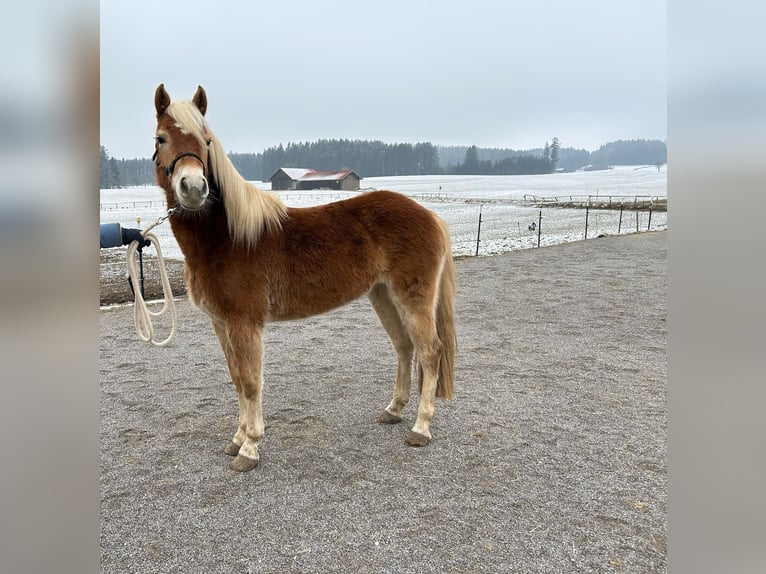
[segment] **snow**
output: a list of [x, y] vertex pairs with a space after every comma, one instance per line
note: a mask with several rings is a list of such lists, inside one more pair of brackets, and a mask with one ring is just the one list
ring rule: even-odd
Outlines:
[[343, 170], [334, 172], [324, 171], [310, 171], [299, 178], [293, 178], [296, 179], [300, 179], [300, 181], [323, 181], [338, 180], [342, 179], [352, 172], [349, 170]]
[[[538, 230], [529, 227], [540, 227], [540, 246], [580, 240], [585, 237], [586, 213], [584, 209], [536, 208], [510, 204], [511, 200], [520, 200], [526, 195], [545, 197], [593, 196], [630, 198], [640, 196], [667, 198], [667, 169], [654, 166], [622, 166], [610, 170], [521, 176], [435, 176], [371, 177], [362, 179], [364, 189], [390, 189], [410, 196], [441, 215], [450, 225], [454, 255], [475, 255], [481, 215], [479, 255], [488, 255], [537, 246]], [[164, 193], [157, 185], [117, 189], [103, 189], [100, 193], [100, 219], [102, 223], [119, 222], [124, 226], [144, 228], [166, 213]], [[623, 211], [621, 222], [619, 210], [589, 210], [587, 235], [590, 239], [601, 234], [612, 235], [632, 232], [667, 228], [667, 212], [652, 212], [650, 223], [648, 212]], [[288, 206], [304, 207], [352, 197], [355, 192], [324, 191], [314, 190], [277, 192]], [[183, 258], [169, 226], [166, 222], [152, 229], [162, 246], [163, 257]], [[269, 182], [253, 182], [262, 190], [270, 189]]]
[[664, 165], [659, 171], [656, 166], [621, 166], [606, 170], [586, 172], [582, 171], [536, 175], [482, 176], [420, 176], [364, 178], [362, 186], [373, 186], [379, 189], [387, 188], [406, 193], [442, 193], [451, 198], [463, 200], [467, 198], [500, 200], [523, 199], [524, 194], [549, 197], [577, 195], [622, 196], [654, 196], [667, 197], [667, 171]]
[[285, 167], [279, 169], [282, 171], [292, 179], [296, 180], [301, 178], [308, 173], [312, 171], [311, 169], [301, 168], [283, 168]]

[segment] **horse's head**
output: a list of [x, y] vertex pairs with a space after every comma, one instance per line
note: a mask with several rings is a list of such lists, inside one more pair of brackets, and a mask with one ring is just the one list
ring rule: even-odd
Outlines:
[[199, 85], [191, 102], [185, 101], [172, 102], [162, 83], [155, 91], [155, 104], [157, 116], [157, 127], [155, 137], [155, 150], [153, 158], [158, 182], [168, 193], [174, 195], [174, 203], [187, 210], [194, 211], [202, 209], [210, 193], [209, 179], [209, 151], [210, 139], [204, 116], [207, 106], [207, 98], [203, 88]]

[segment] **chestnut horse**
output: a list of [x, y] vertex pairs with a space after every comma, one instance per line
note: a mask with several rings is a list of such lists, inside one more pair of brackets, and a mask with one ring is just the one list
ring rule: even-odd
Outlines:
[[378, 417], [380, 423], [399, 423], [410, 396], [413, 353], [419, 368], [420, 398], [416, 421], [405, 441], [412, 446], [426, 446], [430, 441], [435, 397], [453, 397], [453, 362], [456, 346], [454, 319], [454, 267], [447, 225], [435, 214], [403, 195], [388, 191], [365, 192], [350, 199], [308, 208], [287, 208], [274, 193], [260, 191], [238, 173], [204, 119], [208, 98], [200, 85], [191, 100], [173, 101], [161, 83], [155, 91], [157, 122], [154, 159], [158, 184], [166, 191], [171, 227], [185, 258], [185, 279], [191, 301], [208, 315], [224, 353], [239, 402], [238, 428], [224, 452], [234, 457], [230, 467], [241, 472], [253, 469], [259, 461], [258, 445], [265, 431], [261, 404], [262, 388], [263, 329], [267, 322], [302, 318], [328, 311], [367, 294], [399, 357], [392, 401]]

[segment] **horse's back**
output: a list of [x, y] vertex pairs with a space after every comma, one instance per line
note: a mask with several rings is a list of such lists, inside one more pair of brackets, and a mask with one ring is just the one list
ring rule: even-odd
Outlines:
[[445, 243], [442, 230], [442, 223], [436, 214], [405, 195], [385, 190], [363, 193], [348, 200], [347, 211], [350, 217], [358, 219], [361, 223], [374, 238], [385, 254], [399, 258], [405, 253], [416, 249], [422, 257], [431, 254], [440, 259], [444, 254]]
[[[355, 246], [359, 256], [364, 251], [374, 250], [376, 254], [387, 256], [400, 256], [403, 250], [419, 249], [428, 251], [436, 249], [442, 257], [444, 246], [443, 223], [437, 215], [403, 194], [384, 190], [363, 193], [352, 198], [307, 208], [290, 208], [281, 234], [287, 248], [291, 250], [299, 244], [301, 250], [316, 248], [333, 251], [340, 247]], [[368, 257], [373, 253], [364, 253]]]

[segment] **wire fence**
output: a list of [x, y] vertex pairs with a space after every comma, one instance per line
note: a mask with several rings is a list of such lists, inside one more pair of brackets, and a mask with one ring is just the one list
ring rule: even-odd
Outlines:
[[100, 212], [121, 211], [141, 209], [164, 209], [167, 201], [163, 200], [151, 201], [145, 200], [143, 201], [113, 202], [104, 202], [99, 204], [100, 208]]
[[442, 216], [449, 223], [452, 239], [453, 255], [461, 256], [493, 255], [515, 250], [533, 248], [610, 235], [618, 235], [646, 231], [667, 229], [667, 212], [658, 210], [578, 209], [556, 207], [537, 208], [514, 205], [482, 204], [461, 204], [430, 203], [426, 205]]
[[610, 195], [596, 194], [582, 195], [562, 194], [551, 196], [538, 196], [531, 194], [526, 194], [522, 197], [524, 202], [539, 207], [590, 207], [606, 209], [618, 209], [622, 207], [627, 209], [660, 210], [666, 209], [667, 203], [667, 197], [652, 195], [635, 195], [631, 196], [621, 195]]

